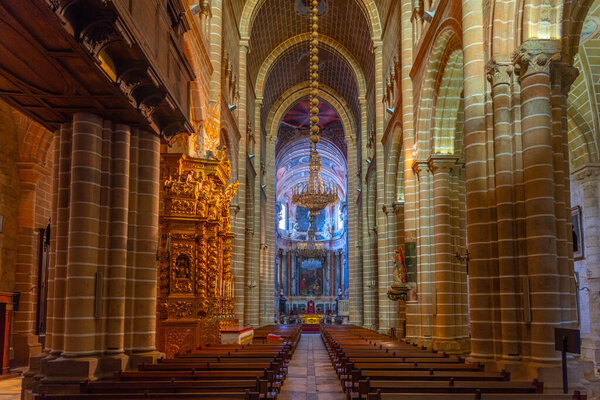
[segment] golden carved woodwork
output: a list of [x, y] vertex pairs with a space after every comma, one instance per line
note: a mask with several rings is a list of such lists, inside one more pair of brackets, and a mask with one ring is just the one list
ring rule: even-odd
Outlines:
[[[238, 188], [238, 183], [228, 184], [230, 177], [230, 165], [223, 151], [218, 151], [216, 160], [199, 159], [180, 154], [162, 154], [161, 179], [164, 183], [161, 195], [160, 244], [157, 255], [159, 261], [158, 278], [159, 296], [157, 306], [157, 347], [171, 357], [180, 351], [206, 343], [218, 343], [220, 339], [219, 330], [221, 326], [236, 326], [238, 322], [233, 319], [233, 276], [231, 266], [232, 243], [230, 206]], [[183, 339], [189, 342], [184, 346]]]

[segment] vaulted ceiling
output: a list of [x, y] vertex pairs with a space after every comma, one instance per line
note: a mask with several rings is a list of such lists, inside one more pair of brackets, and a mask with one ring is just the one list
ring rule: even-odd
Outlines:
[[[263, 80], [264, 84], [264, 92], [256, 94], [263, 97], [262, 116], [263, 122], [273, 106], [287, 90], [303, 82], [308, 82], [308, 56], [309, 44], [306, 38], [298, 39], [310, 31], [309, 18], [308, 0], [264, 0], [257, 3], [258, 9], [254, 11], [250, 29], [248, 61], [249, 80], [256, 87], [257, 82]], [[373, 88], [375, 72], [372, 35], [370, 22], [365, 14], [363, 0], [320, 0], [319, 34], [322, 40], [319, 50], [320, 66], [320, 82], [334, 90], [348, 104], [356, 124], [360, 119], [358, 74], [368, 88]], [[265, 64], [269, 62], [273, 63], [265, 72]]]

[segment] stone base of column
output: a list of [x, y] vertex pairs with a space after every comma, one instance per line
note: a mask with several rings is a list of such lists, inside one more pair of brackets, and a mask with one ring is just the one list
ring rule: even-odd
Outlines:
[[29, 334], [14, 334], [12, 338], [13, 342], [14, 352], [15, 356], [15, 360], [18, 366], [27, 366], [31, 358], [38, 355], [42, 353], [42, 346], [37, 335]]
[[137, 370], [139, 365], [144, 364], [152, 364], [156, 363], [158, 359], [161, 359], [165, 357], [165, 354], [157, 351], [148, 351], [150, 352], [137, 353], [133, 353], [129, 355], [129, 369]]
[[129, 362], [131, 357], [123, 353], [118, 353], [116, 354], [104, 355], [100, 360], [100, 366], [99, 370], [97, 374], [99, 378], [113, 378], [114, 372], [121, 371], [128, 369]]
[[470, 353], [470, 342], [469, 338], [464, 338], [460, 339], [447, 339], [449, 340], [442, 339], [438, 339], [434, 340], [431, 347], [439, 352], [443, 352], [449, 354], [462, 355]]
[[[477, 361], [483, 363], [486, 372], [498, 372], [504, 370], [510, 372], [511, 376], [510, 381], [522, 381], [529, 382], [536, 379], [544, 383], [544, 393], [562, 393], [562, 368], [560, 364], [550, 364], [505, 360], [485, 360], [468, 358], [467, 360], [471, 362]], [[590, 390], [600, 394], [600, 379], [595, 377], [594, 372], [594, 366], [593, 362], [583, 360], [579, 358], [572, 358], [568, 360], [568, 371], [569, 391], [578, 390], [585, 394]]]
[[65, 384], [72, 382], [77, 385], [83, 380], [94, 380], [98, 379], [101, 371], [100, 364], [100, 357], [96, 356], [87, 356], [83, 357], [60, 357], [52, 359], [46, 358], [42, 360], [41, 372], [44, 376], [41, 383], [44, 385], [59, 382]]
[[50, 357], [48, 353], [40, 353], [40, 354], [33, 356], [29, 359], [29, 366], [28, 370], [24, 372], [23, 376], [22, 385], [23, 400], [33, 399], [32, 389], [38, 385], [39, 385], [39, 380], [43, 377], [41, 374], [41, 366], [44, 359]]

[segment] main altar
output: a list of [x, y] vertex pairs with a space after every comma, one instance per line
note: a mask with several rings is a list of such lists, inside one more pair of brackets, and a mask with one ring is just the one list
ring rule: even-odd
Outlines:
[[230, 165], [223, 151], [216, 160], [194, 158], [181, 154], [164, 154], [161, 166], [161, 178], [164, 183], [161, 195], [160, 240], [157, 257], [159, 262], [157, 317], [157, 348], [169, 357], [206, 343], [220, 343], [220, 330], [237, 328], [239, 322], [233, 318], [233, 278], [231, 264], [232, 242], [230, 204], [237, 191], [238, 183], [230, 183]]

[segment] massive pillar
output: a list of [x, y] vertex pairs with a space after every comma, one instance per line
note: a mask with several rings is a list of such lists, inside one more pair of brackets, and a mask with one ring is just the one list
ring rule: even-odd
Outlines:
[[239, 90], [240, 96], [238, 104], [238, 128], [240, 132], [237, 178], [239, 185], [238, 193], [231, 207], [231, 214], [234, 218], [232, 222], [232, 233], [236, 235], [233, 240], [232, 261], [234, 308], [235, 316], [240, 322], [244, 322], [245, 316], [245, 306], [246, 262], [245, 258], [246, 252], [247, 214], [247, 198], [246, 193], [247, 189], [248, 137], [247, 120], [248, 116], [247, 59], [249, 45], [247, 40], [241, 40], [240, 44], [239, 61]]
[[435, 349], [448, 352], [463, 352], [466, 348], [467, 333], [461, 316], [462, 306], [466, 301], [466, 288], [461, 285], [462, 280], [461, 271], [456, 269], [456, 265], [453, 261], [454, 251], [452, 231], [453, 227], [452, 214], [451, 181], [450, 176], [455, 166], [457, 158], [437, 155], [429, 158], [429, 166], [433, 174], [433, 235], [434, 242], [433, 251], [435, 291], [434, 296], [435, 334], [433, 338], [433, 345]]
[[82, 379], [95, 379], [137, 363], [155, 360], [160, 354], [155, 351], [156, 281], [156, 262], [158, 219], [159, 165], [159, 138], [152, 133], [109, 122], [91, 114], [80, 113], [74, 115], [72, 123], [63, 125], [55, 141], [55, 179], [51, 244], [53, 249], [49, 278], [47, 342], [47, 355], [33, 359], [23, 388], [29, 389], [33, 378], [46, 377], [49, 383], [58, 379], [71, 381], [75, 384]]
[[516, 61], [520, 67], [519, 76], [521, 91], [523, 157], [523, 175], [525, 194], [526, 229], [527, 243], [527, 262], [528, 276], [525, 285], [529, 286], [531, 304], [530, 311], [526, 310], [525, 321], [531, 320], [528, 342], [529, 348], [524, 351], [524, 355], [534, 361], [540, 362], [557, 361], [557, 356], [554, 347], [554, 335], [553, 328], [561, 324], [560, 297], [555, 295], [560, 292], [560, 282], [557, 257], [557, 233], [555, 203], [554, 161], [551, 118], [550, 87], [550, 70], [552, 61], [557, 55], [556, 42], [536, 41], [526, 41], [521, 47]]
[[418, 276], [417, 280], [418, 286], [419, 306], [417, 310], [417, 314], [411, 317], [410, 325], [407, 321], [407, 329], [410, 333], [410, 337], [415, 336], [421, 345], [431, 346], [434, 333], [433, 326], [436, 305], [435, 288], [435, 279], [431, 256], [432, 252], [432, 232], [430, 211], [433, 205], [431, 201], [432, 183], [432, 177], [426, 161], [415, 161], [413, 167], [414, 173], [418, 180], [416, 197], [419, 207], [417, 214], [419, 224], [417, 230], [417, 238]]
[[470, 44], [463, 49], [464, 65], [463, 73], [464, 79], [464, 130], [466, 202], [467, 206], [467, 233], [471, 258], [469, 269], [469, 283], [471, 335], [471, 356], [484, 359], [492, 358], [494, 353], [493, 325], [489, 322], [493, 320], [493, 306], [491, 302], [492, 284], [492, 276], [490, 268], [490, 220], [488, 202], [488, 169], [486, 165], [488, 159], [487, 148], [486, 112], [485, 108], [484, 43], [480, 40], [484, 35], [483, 28], [484, 24], [481, 2], [462, 0], [463, 22], [463, 43]]
[[156, 284], [156, 257], [158, 242], [159, 173], [160, 153], [158, 136], [142, 130], [136, 132], [139, 137], [138, 158], [137, 209], [136, 257], [135, 280], [135, 304], [134, 308], [135, 316], [134, 328], [132, 337], [134, 341], [128, 349], [135, 362], [145, 362], [154, 361], [159, 354], [155, 351]]
[[497, 232], [499, 288], [503, 294], [500, 298], [501, 336], [499, 351], [503, 358], [508, 360], [517, 358], [520, 351], [519, 343], [521, 318], [518, 312], [520, 304], [520, 287], [515, 238], [517, 234], [515, 222], [516, 217], [515, 206], [515, 185], [518, 180], [513, 174], [515, 147], [512, 133], [511, 90], [513, 79], [513, 67], [511, 63], [498, 61], [491, 64], [487, 75], [492, 87], [493, 114], [494, 124], [494, 156], [495, 168]]

